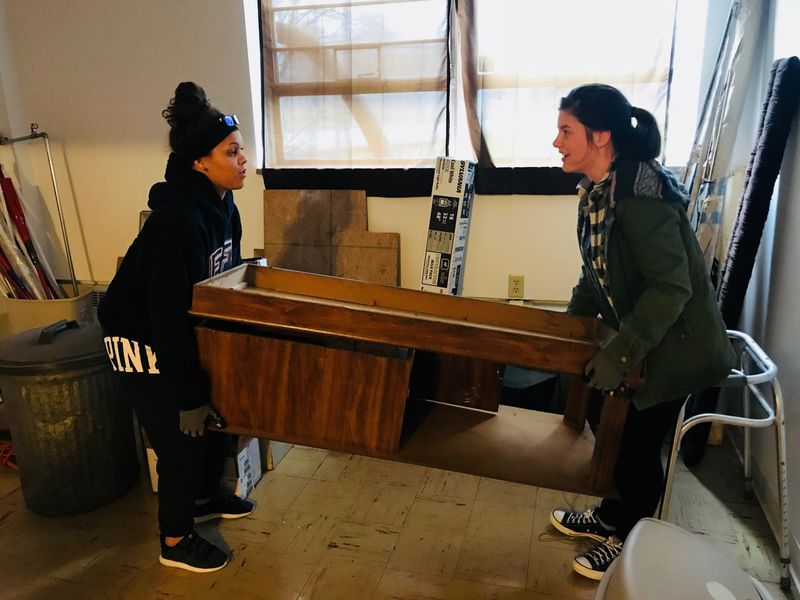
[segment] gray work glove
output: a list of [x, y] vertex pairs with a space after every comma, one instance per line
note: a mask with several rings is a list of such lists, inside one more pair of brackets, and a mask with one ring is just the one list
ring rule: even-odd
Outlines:
[[584, 370], [584, 374], [588, 380], [588, 386], [601, 390], [616, 390], [621, 384], [625, 373], [618, 363], [611, 359], [604, 353], [600, 351], [591, 359], [587, 363]]
[[210, 403], [206, 404], [194, 409], [179, 411], [179, 426], [182, 433], [196, 437], [204, 435], [206, 423], [206, 419], [210, 416], [215, 419], [219, 419], [219, 416]]

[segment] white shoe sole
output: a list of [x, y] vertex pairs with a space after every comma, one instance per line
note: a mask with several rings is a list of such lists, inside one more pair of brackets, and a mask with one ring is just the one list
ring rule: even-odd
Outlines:
[[602, 579], [605, 573], [604, 572], [595, 571], [589, 568], [585, 567], [575, 560], [574, 559], [572, 565], [574, 571], [581, 575], [590, 579], [598, 581]]
[[229, 559], [226, 560], [224, 564], [216, 567], [207, 568], [195, 567], [185, 563], [164, 558], [163, 556], [159, 556], [159, 562], [163, 565], [169, 567], [178, 568], [197, 573], [208, 573], [217, 571], [225, 567], [228, 563]]
[[571, 537], [589, 538], [599, 542], [603, 542], [607, 540], [609, 536], [602, 536], [597, 534], [577, 532], [568, 528], [560, 523], [551, 512], [549, 517], [551, 525], [560, 532]]
[[254, 509], [246, 513], [235, 514], [223, 513], [215, 513], [209, 514], [194, 518], [194, 524], [200, 524], [211, 520], [220, 519], [236, 519], [245, 517], [253, 513]]

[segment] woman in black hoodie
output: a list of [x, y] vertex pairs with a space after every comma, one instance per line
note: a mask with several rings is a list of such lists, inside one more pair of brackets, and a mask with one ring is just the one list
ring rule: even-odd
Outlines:
[[247, 166], [236, 115], [226, 115], [211, 106], [203, 89], [191, 81], [179, 84], [168, 106], [162, 113], [170, 126], [169, 142], [172, 150], [167, 163], [165, 180], [152, 186], [149, 197], [150, 216], [127, 252], [98, 310], [108, 356], [158, 457], [161, 564], [197, 572], [210, 572], [223, 568], [229, 559], [225, 552], [197, 535], [192, 525], [212, 518], [237, 518], [252, 513], [252, 503], [221, 492], [219, 486], [226, 450], [224, 434], [204, 435], [207, 421], [218, 418], [209, 401], [209, 382], [199, 363], [194, 327], [196, 320], [189, 315], [193, 284], [240, 264], [241, 221], [231, 191], [243, 187]]

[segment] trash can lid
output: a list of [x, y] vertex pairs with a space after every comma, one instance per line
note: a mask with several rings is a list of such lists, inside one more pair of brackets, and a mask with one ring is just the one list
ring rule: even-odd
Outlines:
[[761, 598], [750, 576], [729, 557], [719, 552], [701, 537], [672, 524], [650, 518], [640, 520], [626, 538], [622, 553], [614, 562], [614, 569], [607, 582], [607, 593], [601, 597], [605, 600], [633, 600], [641, 598], [652, 600], [669, 600], [676, 598], [740, 599], [751, 598]]
[[103, 343], [101, 327], [97, 323], [79, 324], [73, 320], [62, 320], [45, 327], [30, 329], [7, 338], [0, 341], [0, 374], [15, 375], [32, 375], [94, 366], [108, 360]]

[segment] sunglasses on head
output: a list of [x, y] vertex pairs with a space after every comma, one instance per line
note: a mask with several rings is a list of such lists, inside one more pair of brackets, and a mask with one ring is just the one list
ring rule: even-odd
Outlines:
[[240, 122], [236, 114], [229, 115], [223, 115], [219, 117], [219, 121], [230, 127], [238, 126]]

